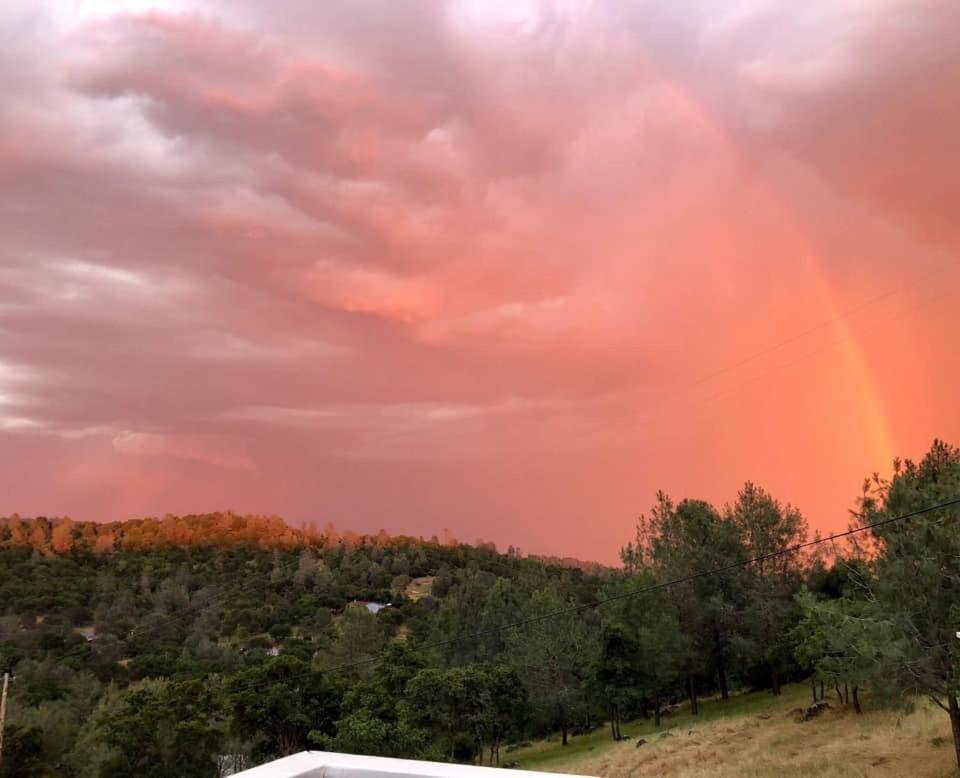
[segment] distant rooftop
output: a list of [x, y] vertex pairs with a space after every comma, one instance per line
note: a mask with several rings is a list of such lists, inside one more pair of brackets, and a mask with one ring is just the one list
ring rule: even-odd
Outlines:
[[392, 606], [392, 603], [384, 603], [373, 601], [355, 601], [350, 604], [353, 605], [363, 605], [370, 613], [375, 614], [384, 609]]

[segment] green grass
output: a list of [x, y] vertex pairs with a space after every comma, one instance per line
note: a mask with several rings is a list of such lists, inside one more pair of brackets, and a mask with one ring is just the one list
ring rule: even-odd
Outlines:
[[[659, 729], [655, 728], [653, 720], [638, 719], [621, 725], [622, 734], [634, 740], [642, 737], [651, 740], [663, 732], [675, 729], [684, 732], [708, 722], [729, 716], [741, 716], [762, 714], [775, 700], [780, 704], [795, 702], [795, 707], [807, 706], [810, 701], [809, 687], [804, 684], [784, 685], [782, 696], [774, 699], [768, 691], [732, 694], [726, 702], [714, 697], [701, 700], [699, 716], [690, 715], [688, 705], [676, 713], [663, 718]], [[599, 753], [615, 745], [607, 725], [587, 734], [570, 738], [567, 747], [562, 746], [559, 734], [552, 736], [548, 739], [515, 749], [504, 755], [504, 761], [517, 763], [522, 769], [539, 770], [549, 769], [557, 770], [572, 766], [581, 758]]]

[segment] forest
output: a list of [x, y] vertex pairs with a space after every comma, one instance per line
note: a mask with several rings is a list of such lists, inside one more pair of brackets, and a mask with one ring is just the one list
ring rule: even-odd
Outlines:
[[0, 773], [1, 777], [222, 776], [299, 750], [314, 749], [510, 766], [508, 746], [555, 733], [562, 743], [600, 727], [619, 740], [623, 721], [648, 717], [658, 725], [682, 707], [695, 715], [704, 696], [727, 699], [741, 690], [765, 690], [776, 696], [786, 681], [809, 683], [811, 705], [826, 697], [858, 714], [867, 706], [906, 708], [928, 698], [950, 719], [960, 766], [960, 528], [960, 449], [937, 440], [920, 461], [895, 461], [890, 476], [872, 475], [852, 502], [849, 536], [827, 539], [810, 532], [805, 516], [756, 484], [746, 483], [727, 506], [659, 494], [625, 542], [617, 569], [497, 551], [493, 546], [293, 528], [278, 519], [223, 513], [104, 524], [12, 516], [0, 520], [0, 669], [12, 672]]

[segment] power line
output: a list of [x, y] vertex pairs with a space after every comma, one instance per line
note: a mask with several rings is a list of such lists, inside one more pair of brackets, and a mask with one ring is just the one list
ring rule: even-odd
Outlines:
[[[690, 383], [639, 408], [634, 422], [639, 423], [650, 413], [666, 409], [677, 410], [703, 402], [710, 402], [733, 394], [750, 384], [856, 338], [864, 335], [876, 328], [876, 324], [850, 332], [786, 363], [773, 365], [758, 374], [744, 380], [731, 387], [725, 388], [705, 397], [698, 397], [693, 394], [694, 390], [718, 378], [776, 352], [788, 345], [801, 342], [808, 337], [843, 321], [871, 306], [894, 297], [906, 291], [920, 287], [922, 282], [956, 268], [956, 264], [949, 263], [926, 274], [907, 286], [889, 290], [834, 317], [820, 322], [806, 329], [701, 376]], [[955, 292], [934, 294], [934, 302]], [[901, 311], [888, 318], [885, 323], [902, 315]]]
[[[950, 500], [900, 515], [857, 527], [826, 537], [820, 537], [782, 549], [705, 571], [701, 571], [674, 579], [611, 596], [589, 603], [561, 609], [490, 629], [477, 631], [453, 638], [420, 645], [419, 649], [426, 650], [454, 645], [465, 639], [474, 639], [502, 633], [509, 630], [523, 627], [560, 617], [569, 616], [613, 602], [657, 591], [719, 574], [777, 557], [796, 553], [804, 549], [906, 520], [931, 512], [960, 505], [960, 496]], [[336, 666], [331, 671], [338, 671], [378, 661], [379, 656]]]
[[[732, 386], [721, 390], [702, 399], [707, 403], [730, 396], [749, 385], [762, 380], [777, 372], [791, 368], [807, 360], [846, 343], [853, 341], [869, 333], [877, 327], [878, 322], [871, 326], [855, 330], [851, 330], [837, 338], [828, 342], [789, 361], [774, 365]], [[928, 307], [944, 298], [956, 295], [956, 289], [949, 288], [926, 298], [921, 298], [919, 302], [924, 302]], [[881, 322], [888, 325], [905, 312], [898, 310]]]
[[872, 306], [903, 293], [905, 290], [915, 288], [925, 281], [952, 269], [956, 269], [956, 264], [949, 261], [931, 271], [922, 275], [906, 286], [902, 285], [888, 289], [884, 292], [868, 299], [828, 319], [819, 322], [806, 329], [796, 333], [740, 359], [702, 376], [693, 383], [694, 387], [744, 366], [760, 358], [827, 328], [839, 323]]
[[[469, 639], [476, 639], [501, 634], [510, 630], [531, 626], [555, 619], [564, 618], [614, 602], [670, 588], [682, 584], [718, 575], [770, 559], [796, 553], [805, 549], [907, 520], [932, 512], [960, 505], [960, 496], [904, 514], [880, 520], [825, 537], [817, 537], [812, 540], [729, 564], [603, 598], [592, 602], [560, 609], [493, 628], [476, 631], [452, 638], [420, 644], [416, 649], [423, 651], [452, 646]], [[372, 664], [381, 661], [381, 656], [374, 656], [321, 669], [334, 673]], [[224, 683], [234, 693], [260, 687], [260, 680], [245, 683], [230, 683], [229, 678], [223, 678]]]
[[[457, 645], [465, 640], [474, 640], [541, 623], [554, 619], [563, 618], [601, 607], [610, 603], [664, 590], [686, 583], [718, 575], [774, 558], [797, 553], [805, 549], [911, 519], [918, 516], [960, 505], [960, 496], [940, 503], [836, 533], [826, 537], [819, 537], [778, 550], [702, 571], [599, 599], [589, 603], [571, 606], [492, 628], [471, 632], [452, 638], [424, 643], [417, 646], [417, 650], [424, 651]], [[335, 665], [324, 669], [329, 672], [339, 672], [379, 662], [381, 656], [375, 656]], [[242, 690], [256, 684], [231, 685], [233, 690]], [[172, 614], [166, 618], [175, 618], [186, 613]]]
[[[906, 290], [918, 287], [922, 282], [956, 268], [952, 262], [948, 262], [921, 276], [908, 285], [891, 288], [852, 307], [831, 318], [827, 319], [714, 371], [701, 376], [690, 384], [689, 388], [694, 388], [746, 365], [760, 358], [847, 319], [863, 310], [900, 294]], [[135, 627], [126, 633], [125, 639], [135, 638], [140, 633], [159, 630], [160, 621], [180, 620], [194, 611], [199, 612], [220, 601], [225, 605], [227, 597], [233, 598], [238, 593], [232, 593], [226, 596], [214, 597], [178, 612], [167, 614], [154, 614], [153, 624]], [[738, 385], [732, 390], [724, 390], [705, 399], [715, 400], [777, 370], [791, 366], [848, 340], [853, 336], [847, 335], [784, 365], [780, 365], [751, 378]], [[652, 409], [665, 404], [669, 401], [665, 398], [649, 407]], [[76, 652], [70, 652], [64, 658], [85, 653], [78, 648]], [[594, 607], [595, 603], [578, 607], [582, 608]], [[833, 536], [842, 537], [847, 533]]]

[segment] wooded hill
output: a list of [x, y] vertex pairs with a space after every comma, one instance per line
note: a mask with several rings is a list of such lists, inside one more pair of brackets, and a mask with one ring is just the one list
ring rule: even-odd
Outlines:
[[[329, 521], [320, 531], [315, 522], [298, 528], [275, 516], [240, 515], [227, 511], [183, 516], [168, 515], [162, 518], [146, 518], [115, 522], [78, 522], [68, 518], [22, 518], [17, 515], [0, 518], [0, 548], [25, 546], [40, 551], [59, 553], [91, 552], [99, 554], [180, 546], [246, 546], [269, 549], [383, 546], [396, 546], [453, 547], [462, 545], [445, 530], [443, 540], [434, 537], [391, 536], [383, 530], [374, 535], [365, 535], [350, 531], [342, 532]], [[608, 568], [598, 563], [567, 557], [529, 555], [548, 566], [574, 567], [593, 574], [603, 574]], [[474, 546], [489, 551], [496, 551], [495, 544], [477, 541]], [[506, 553], [517, 557], [520, 552], [512, 548]]]
[[309, 747], [362, 753], [500, 763], [501, 745], [558, 732], [562, 742], [603, 725], [616, 740], [625, 720], [647, 715], [657, 724], [681, 705], [696, 715], [703, 694], [725, 699], [737, 688], [767, 689], [776, 696], [783, 681], [810, 678], [812, 700], [838, 689], [851, 706], [904, 706], [926, 696], [948, 713], [960, 744], [960, 707], [957, 702], [960, 557], [957, 506], [929, 509], [960, 497], [960, 451], [939, 441], [919, 463], [897, 462], [890, 479], [871, 478], [855, 503], [855, 527], [922, 511], [909, 519], [878, 525], [851, 543], [774, 554], [809, 539], [802, 514], [749, 482], [722, 510], [700, 500], [675, 501], [661, 494], [623, 550], [623, 569], [588, 571], [492, 548], [382, 536], [362, 537], [295, 529], [278, 520], [221, 514], [101, 525], [14, 517], [0, 523], [0, 664], [15, 669], [0, 776], [214, 776]]

